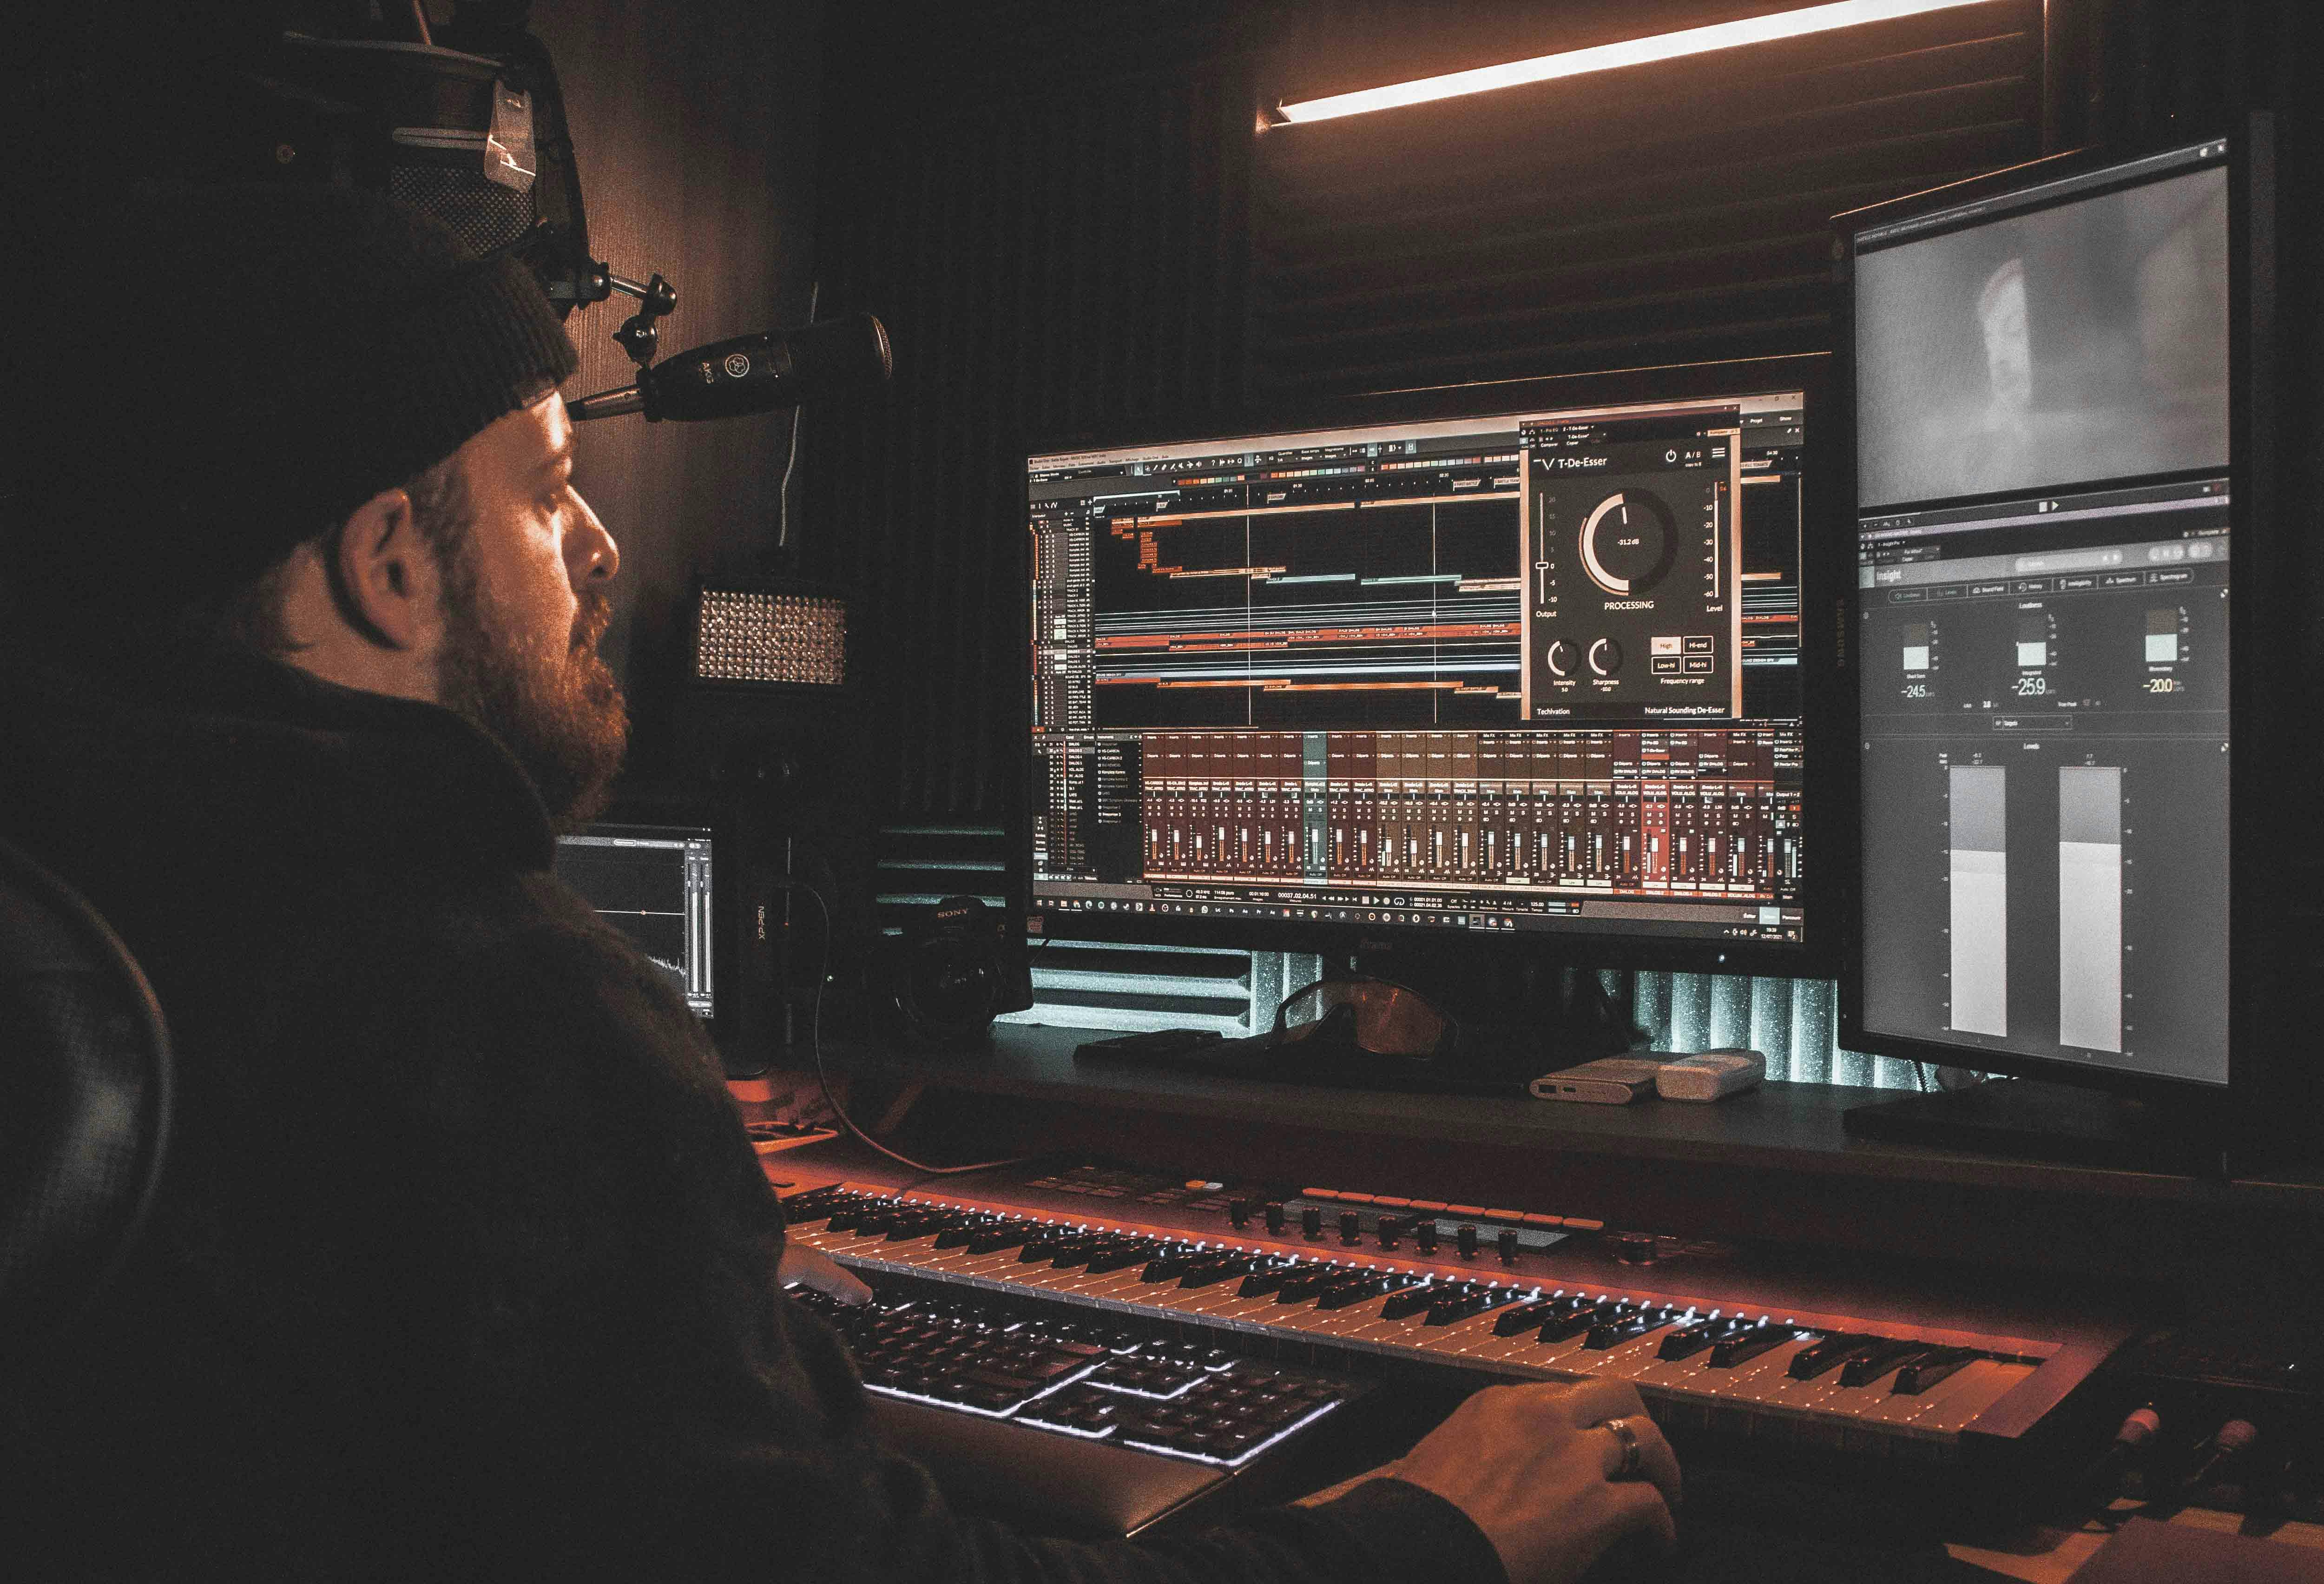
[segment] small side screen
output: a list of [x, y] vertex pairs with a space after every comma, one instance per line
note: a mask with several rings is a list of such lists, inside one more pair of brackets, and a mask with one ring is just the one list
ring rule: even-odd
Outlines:
[[613, 926], [623, 933], [685, 999], [691, 1010], [706, 1021], [715, 1015], [711, 912], [713, 858], [712, 832], [702, 828], [602, 825], [558, 839], [554, 871]]

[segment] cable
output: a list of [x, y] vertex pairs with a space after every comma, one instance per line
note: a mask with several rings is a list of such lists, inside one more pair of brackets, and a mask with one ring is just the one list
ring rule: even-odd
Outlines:
[[[788, 548], [788, 509], [792, 479], [798, 459], [803, 405], [794, 405], [791, 412], [786, 464], [779, 489], [777, 549], [781, 550]], [[813, 324], [819, 299], [820, 280], [812, 283], [807, 321]]]
[[831, 1087], [820, 1036], [823, 1005], [830, 979], [835, 929], [833, 915], [826, 901], [814, 887], [794, 880], [777, 881], [779, 887], [804, 893], [815, 902], [823, 918], [825, 931], [823, 959], [818, 968], [817, 986], [810, 1017], [810, 1043], [818, 1085], [826, 1106], [848, 1133], [882, 1155], [921, 1174], [925, 1178], [963, 1174], [1023, 1163], [1039, 1157], [1028, 1155], [954, 1166], [931, 1166], [884, 1145], [856, 1123], [837, 1098]]

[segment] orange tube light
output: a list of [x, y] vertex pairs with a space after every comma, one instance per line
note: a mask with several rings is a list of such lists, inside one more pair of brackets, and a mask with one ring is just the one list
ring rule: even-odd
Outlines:
[[1990, 2], [1987, 0], [1837, 0], [1831, 3], [1572, 51], [1279, 106], [1276, 114], [1282, 121], [1296, 124], [1324, 120], [1736, 47]]

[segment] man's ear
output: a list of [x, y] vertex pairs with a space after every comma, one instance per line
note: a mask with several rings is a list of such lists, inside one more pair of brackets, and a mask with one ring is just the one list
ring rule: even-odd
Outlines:
[[367, 642], [381, 648], [410, 653], [429, 647], [438, 616], [436, 569], [431, 551], [420, 533], [410, 496], [401, 488], [389, 488], [374, 496], [355, 509], [344, 523], [325, 560], [332, 599], [343, 619]]

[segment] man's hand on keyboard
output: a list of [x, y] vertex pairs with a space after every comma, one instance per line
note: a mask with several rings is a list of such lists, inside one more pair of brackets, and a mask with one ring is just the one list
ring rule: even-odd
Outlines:
[[869, 1301], [872, 1295], [869, 1287], [823, 1253], [795, 1242], [787, 1242], [779, 1261], [777, 1278], [781, 1286], [805, 1285], [848, 1305], [859, 1305]]
[[1565, 1584], [1579, 1578], [1616, 1542], [1636, 1535], [1664, 1553], [1676, 1543], [1672, 1507], [1679, 1496], [1680, 1471], [1674, 1456], [1628, 1383], [1598, 1380], [1575, 1385], [1545, 1385], [1491, 1387], [1475, 1394], [1400, 1460], [1379, 1471], [1427, 1488], [1461, 1507], [1495, 1545], [1513, 1584]]

